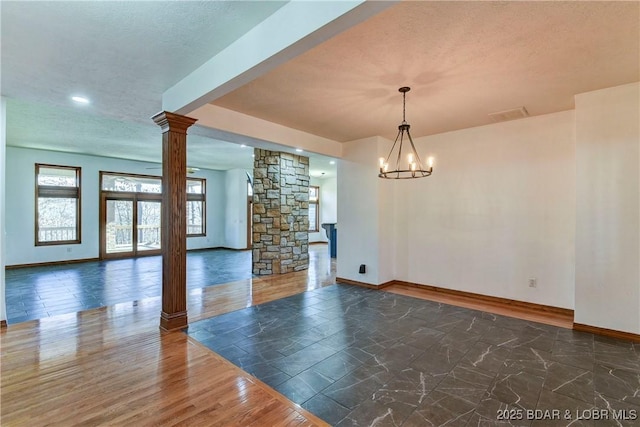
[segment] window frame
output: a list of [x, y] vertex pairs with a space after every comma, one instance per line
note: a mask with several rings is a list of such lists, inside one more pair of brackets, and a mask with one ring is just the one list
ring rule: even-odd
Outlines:
[[[188, 234], [188, 223], [186, 225], [187, 227], [187, 237], [202, 237], [206, 236], [206, 178], [191, 178], [187, 177], [187, 186], [189, 181], [200, 181], [201, 187], [202, 189], [201, 193], [187, 193], [187, 203], [191, 201], [202, 201], [202, 232], [198, 233]], [[187, 222], [189, 218], [186, 218]]]
[[[34, 221], [34, 231], [35, 229], [34, 242], [35, 246], [46, 246], [76, 244], [81, 244], [81, 167], [39, 163], [35, 163], [35, 203], [34, 210], [35, 214]], [[39, 218], [40, 220], [39, 203], [39, 198], [55, 198], [76, 199], [76, 239], [68, 240], [44, 241], [40, 241], [39, 237], [40, 227]], [[48, 185], [39, 185], [39, 177], [41, 168], [70, 170], [75, 171], [76, 178], [76, 186], [72, 187]]]
[[[162, 177], [160, 176], [143, 174], [129, 173], [108, 171], [104, 171], [100, 170], [99, 173], [99, 188], [101, 192], [104, 192], [116, 194], [142, 194], [149, 195], [153, 198], [156, 197], [161, 200], [162, 192]], [[104, 183], [103, 181], [105, 176], [126, 177], [137, 179], [141, 179], [160, 180], [160, 192], [143, 192], [127, 191], [104, 189]]]
[[316, 205], [315, 209], [316, 209], [315, 221], [314, 228], [313, 228], [310, 220], [309, 225], [308, 232], [319, 232], [320, 225], [319, 221], [320, 213], [320, 186], [316, 186], [310, 185], [309, 187], [309, 194], [311, 190], [313, 188], [317, 189], [317, 197], [315, 201], [311, 200], [310, 194], [309, 195], [308, 203], [309, 205], [314, 204]]

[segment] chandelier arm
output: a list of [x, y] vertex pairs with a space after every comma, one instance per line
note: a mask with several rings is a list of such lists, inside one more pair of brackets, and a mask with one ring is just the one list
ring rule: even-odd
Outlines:
[[402, 152], [403, 141], [404, 135], [404, 129], [400, 129], [400, 142], [396, 163], [396, 167], [397, 175], [399, 178], [401, 168], [400, 163], [401, 156]]
[[[393, 152], [400, 136], [401, 135], [401, 131], [399, 130], [393, 145], [386, 159], [386, 160], [387, 165]], [[402, 142], [401, 143], [402, 145]]]
[[423, 170], [423, 166], [417, 150], [416, 149], [414, 143], [410, 134], [409, 130], [407, 130], [407, 133], [412, 149], [417, 161], [417, 165], [419, 166], [419, 170]]

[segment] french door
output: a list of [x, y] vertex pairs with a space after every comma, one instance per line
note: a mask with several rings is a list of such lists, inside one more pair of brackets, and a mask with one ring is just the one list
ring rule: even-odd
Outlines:
[[101, 235], [100, 254], [101, 258], [132, 257], [132, 256], [160, 254], [161, 250], [160, 242], [161, 210], [161, 201], [157, 196], [149, 195], [131, 194], [127, 195], [108, 192], [103, 192], [101, 197], [100, 222]]

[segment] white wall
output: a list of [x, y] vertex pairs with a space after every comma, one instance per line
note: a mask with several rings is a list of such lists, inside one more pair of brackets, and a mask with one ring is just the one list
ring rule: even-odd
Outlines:
[[247, 249], [247, 243], [247, 175], [245, 170], [237, 169], [225, 171], [224, 186], [225, 184], [225, 198], [224, 202], [225, 208], [224, 246], [228, 248], [237, 249]]
[[[441, 134], [414, 140], [422, 158], [435, 157], [434, 173], [431, 177], [397, 183], [397, 202], [405, 225], [400, 230], [398, 257], [406, 257], [406, 262], [397, 264], [397, 278], [416, 283], [567, 308], [574, 307], [575, 148], [574, 143], [574, 112], [563, 112]], [[537, 278], [537, 288], [528, 287], [528, 278]]]
[[[344, 143], [344, 158], [339, 161], [338, 210], [338, 276], [367, 283], [380, 284], [389, 278], [565, 308], [574, 309], [576, 323], [640, 334], [640, 83], [635, 83], [578, 95], [575, 110], [456, 131], [417, 139], [416, 144], [423, 158], [433, 155], [436, 159], [434, 175], [429, 178], [395, 182], [389, 187], [377, 177], [376, 149], [380, 151], [384, 141], [376, 138]], [[356, 274], [359, 263], [368, 264], [368, 275]], [[528, 287], [528, 278], [537, 278], [537, 288]], [[393, 257], [391, 265], [384, 260]]]
[[320, 227], [319, 232], [309, 232], [309, 242], [328, 242], [325, 230], [320, 225], [324, 223], [337, 223], [337, 178], [320, 178], [312, 177], [310, 180], [310, 185], [320, 187], [320, 202], [319, 221]]
[[6, 312], [5, 291], [5, 276], [6, 254], [5, 200], [6, 176], [6, 99], [3, 97], [0, 98], [0, 320], [7, 320]]
[[640, 84], [636, 83], [587, 93], [576, 96], [577, 187], [576, 262], [576, 298], [575, 321], [579, 323], [640, 334], [640, 175]]
[[321, 196], [321, 218], [320, 216], [321, 223], [337, 223], [337, 177], [332, 178], [326, 178], [322, 180], [320, 198]]
[[[343, 278], [376, 285], [389, 281], [393, 270], [393, 256], [387, 256], [389, 250], [393, 251], [395, 246], [380, 247], [390, 243], [383, 240], [385, 234], [381, 232], [381, 225], [393, 225], [393, 204], [387, 202], [386, 195], [392, 195], [391, 188], [392, 183], [378, 178], [378, 166], [379, 150], [384, 150], [388, 145], [388, 141], [379, 137], [372, 137], [343, 144], [343, 158], [338, 161], [337, 170], [339, 179], [337, 205], [338, 220], [337, 255], [337, 276]], [[358, 274], [359, 264], [366, 264], [366, 274]]]
[[[6, 216], [7, 244], [6, 265], [14, 265], [80, 259], [95, 258], [99, 256], [99, 171], [103, 171], [157, 175], [162, 171], [148, 168], [160, 166], [157, 164], [41, 150], [7, 147], [6, 190]], [[73, 245], [34, 246], [35, 198], [35, 163], [44, 163], [82, 167], [81, 175], [82, 183], [81, 230], [82, 243]], [[205, 170], [201, 170], [189, 176], [207, 178], [206, 237], [187, 238], [188, 249], [225, 246], [224, 226], [225, 222], [225, 213], [224, 172]]]
[[218, 171], [201, 169], [193, 174], [189, 177], [206, 178], [206, 235], [201, 237], [187, 237], [187, 250], [226, 246], [224, 237], [225, 231], [225, 181], [224, 171]]

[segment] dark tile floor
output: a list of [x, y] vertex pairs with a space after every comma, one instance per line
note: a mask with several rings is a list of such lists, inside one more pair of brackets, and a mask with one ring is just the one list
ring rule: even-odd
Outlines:
[[332, 425], [345, 426], [451, 426], [530, 425], [551, 426], [640, 425], [640, 345], [560, 328], [384, 292], [343, 285], [335, 285], [190, 324], [188, 334]]
[[[6, 270], [6, 299], [8, 323], [10, 324], [52, 316], [160, 296], [161, 288], [162, 261], [160, 256], [145, 257], [50, 266], [39, 266]], [[187, 285], [189, 289], [199, 288], [251, 278], [251, 251], [238, 251], [219, 249], [201, 251], [189, 251], [187, 257]]]

